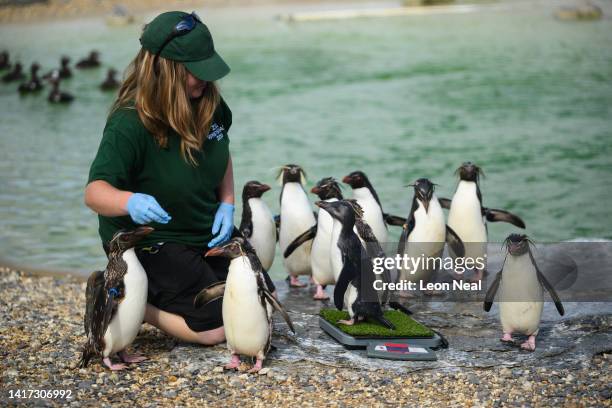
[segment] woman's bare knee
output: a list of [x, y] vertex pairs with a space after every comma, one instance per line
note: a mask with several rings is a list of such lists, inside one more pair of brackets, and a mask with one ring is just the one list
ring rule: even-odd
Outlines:
[[215, 345], [221, 343], [225, 341], [225, 335], [223, 326], [215, 329], [204, 331], [198, 332], [196, 333], [200, 344], [207, 345]]

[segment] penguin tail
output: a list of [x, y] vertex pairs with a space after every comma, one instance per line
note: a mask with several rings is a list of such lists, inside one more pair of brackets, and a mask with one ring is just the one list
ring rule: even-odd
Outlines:
[[395, 330], [395, 326], [387, 319], [383, 316], [382, 315], [375, 317], [376, 318], [374, 319], [382, 325], [391, 330]]
[[86, 368], [88, 365], [91, 359], [96, 355], [95, 351], [91, 349], [88, 345], [84, 345], [82, 352], [82, 355], [76, 367], [77, 368]]

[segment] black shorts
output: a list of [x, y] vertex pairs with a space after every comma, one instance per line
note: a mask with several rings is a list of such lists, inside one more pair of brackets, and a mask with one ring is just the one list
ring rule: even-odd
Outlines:
[[[223, 257], [203, 257], [205, 250], [178, 243], [162, 243], [151, 247], [137, 249], [136, 254], [146, 272], [148, 279], [148, 303], [162, 310], [182, 316], [190, 329], [197, 332], [209, 330], [223, 326], [222, 315], [222, 299], [212, 302], [198, 309], [193, 306], [194, 297], [204, 288], [216, 282], [226, 280], [230, 260]], [[265, 271], [264, 277], [271, 292], [276, 288]]]

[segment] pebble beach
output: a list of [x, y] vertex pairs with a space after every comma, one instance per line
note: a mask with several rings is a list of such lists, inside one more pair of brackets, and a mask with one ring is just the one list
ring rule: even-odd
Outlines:
[[[224, 346], [208, 347], [178, 343], [145, 323], [132, 347], [147, 357], [147, 361], [118, 372], [110, 372], [97, 361], [85, 369], [75, 369], [84, 335], [82, 324], [85, 284], [82, 278], [71, 276], [39, 276], [3, 267], [0, 271], [0, 320], [0, 349], [2, 364], [0, 378], [3, 405], [73, 406], [233, 406], [248, 402], [250, 406], [302, 405], [307, 406], [396, 406], [611, 406], [611, 399], [610, 348], [596, 351], [587, 359], [569, 359], [565, 355], [563, 363], [549, 350], [545, 350], [544, 364], [513, 364], [514, 356], [523, 356], [514, 350], [507, 350], [497, 363], [469, 367], [455, 366], [442, 355], [437, 365], [391, 363], [380, 365], [357, 365], [346, 356], [321, 363], [310, 361], [304, 356], [322, 352], [316, 343], [296, 340], [307, 334], [326, 340], [318, 328], [308, 328], [308, 318], [317, 314], [314, 305], [301, 312], [290, 296], [281, 297], [298, 327], [297, 339], [289, 339], [282, 324], [276, 321], [274, 344], [278, 349], [270, 354], [260, 374], [248, 374], [243, 371], [225, 371], [222, 366], [229, 356]], [[70, 390], [71, 399], [9, 398], [18, 390]], [[596, 331], [609, 334], [610, 315], [598, 321]]]

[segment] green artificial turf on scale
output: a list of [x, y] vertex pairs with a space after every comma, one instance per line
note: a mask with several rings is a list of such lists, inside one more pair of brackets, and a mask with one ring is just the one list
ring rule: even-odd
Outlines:
[[396, 330], [391, 330], [376, 323], [369, 319], [363, 322], [350, 326], [337, 323], [338, 320], [349, 319], [349, 312], [333, 309], [321, 309], [320, 316], [327, 321], [337, 327], [343, 332], [349, 335], [359, 337], [432, 337], [434, 334], [432, 330], [421, 324], [416, 321], [402, 312], [395, 310], [388, 310], [384, 312], [384, 316], [395, 326]]

